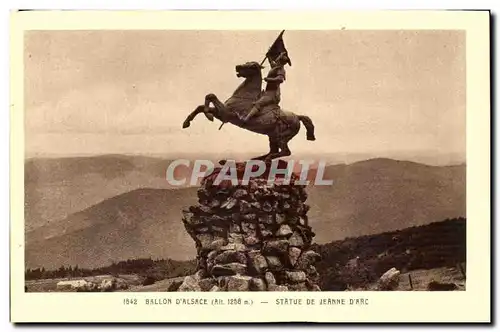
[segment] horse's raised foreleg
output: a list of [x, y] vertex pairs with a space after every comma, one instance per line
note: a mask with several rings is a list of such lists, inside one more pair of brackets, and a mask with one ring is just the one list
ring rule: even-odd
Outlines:
[[204, 111], [206, 116], [209, 117], [209, 116], [213, 119], [213, 115], [211, 112], [210, 108], [210, 104], [213, 104], [214, 108], [220, 113], [222, 113], [221, 109], [225, 107], [223, 103], [218, 98], [215, 94], [211, 93], [210, 93], [205, 96]]
[[[228, 117], [230, 116], [230, 112], [223, 102], [220, 100], [218, 98], [215, 94], [208, 94], [205, 98], [205, 106], [204, 104], [206, 114], [210, 114], [214, 116], [221, 121], [226, 122], [228, 121]], [[214, 106], [212, 107], [206, 106], [210, 104], [210, 103]]]
[[[190, 122], [200, 113], [202, 113], [211, 121], [216, 118], [223, 122], [228, 122], [232, 115], [231, 111], [225, 106], [223, 102], [219, 100], [216, 95], [211, 93], [205, 96], [205, 100], [204, 104], [199, 106], [191, 113], [190, 113], [186, 119], [183, 123], [183, 128], [186, 128], [190, 126]], [[212, 103], [213, 107], [210, 106]]]
[[202, 113], [206, 116], [208, 120], [213, 121], [215, 113], [213, 108], [210, 108], [211, 102], [215, 108], [221, 107], [220, 104], [224, 107], [223, 103], [219, 100], [215, 94], [211, 93], [205, 96], [205, 100], [203, 105], [199, 105], [195, 110], [188, 115], [186, 119], [183, 123], [183, 128], [186, 128], [190, 126], [190, 122], [200, 113]]
[[[194, 111], [189, 114], [183, 123], [183, 128], [186, 128], [190, 126], [190, 122], [200, 113], [204, 113], [204, 107], [203, 105], [199, 105]], [[212, 119], [213, 121], [213, 118]]]

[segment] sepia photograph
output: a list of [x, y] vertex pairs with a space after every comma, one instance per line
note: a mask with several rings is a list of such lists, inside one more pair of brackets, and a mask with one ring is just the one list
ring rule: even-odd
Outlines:
[[[327, 306], [368, 305], [368, 293], [395, 294], [440, 291], [467, 293], [471, 242], [466, 241], [473, 224], [490, 225], [487, 219], [470, 221], [469, 213], [468, 102], [468, 35], [464, 28], [354, 28], [341, 24], [335, 29], [296, 28], [242, 29], [204, 28], [146, 29], [28, 29], [22, 32], [22, 133], [22, 166], [23, 219], [11, 221], [22, 228], [24, 271], [15, 274], [24, 281], [24, 294], [115, 293], [126, 295], [123, 304], [135, 304], [132, 294], [149, 293], [145, 304], [167, 305], [175, 299], [156, 295], [176, 293], [249, 292], [278, 292], [270, 302], [280, 305], [295, 305], [300, 292], [321, 292], [329, 295], [316, 301]], [[250, 298], [236, 298], [224, 304], [250, 306]], [[353, 293], [357, 299], [340, 298]]]
[[[125, 289], [156, 291], [195, 290], [264, 290], [275, 285], [285, 290], [395, 289], [400, 290], [465, 289], [466, 252], [465, 72], [465, 34], [460, 31], [289, 31], [284, 33], [225, 31], [32, 31], [25, 34], [25, 141], [26, 291], [90, 290]], [[326, 162], [325, 177], [334, 181], [331, 185], [301, 188], [245, 186], [171, 186], [166, 177], [169, 164], [180, 158], [191, 160], [232, 159], [241, 163], [269, 150], [266, 139], [277, 147], [274, 158]], [[236, 117], [240, 112], [247, 116], [256, 109], [258, 113], [245, 122]], [[261, 65], [275, 34], [278, 38], [275, 47]], [[233, 52], [240, 43], [248, 46]]]

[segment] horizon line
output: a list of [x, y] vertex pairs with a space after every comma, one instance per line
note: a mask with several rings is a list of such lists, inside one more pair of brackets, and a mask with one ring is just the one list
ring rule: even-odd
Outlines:
[[[357, 156], [361, 157], [351, 161], [325, 160], [327, 164], [334, 165], [348, 165], [366, 161], [379, 160], [388, 160], [415, 163], [430, 166], [458, 166], [467, 164], [466, 159], [460, 157], [445, 163], [429, 163], [429, 161], [416, 161], [411, 159], [432, 158], [450, 156], [454, 155], [454, 153], [446, 154], [439, 154], [432, 156], [428, 155], [424, 156], [423, 155], [411, 157], [405, 156], [396, 157], [392, 156], [375, 156], [373, 153], [371, 157], [369, 153], [345, 153], [340, 152], [336, 153], [327, 153], [331, 160], [335, 155], [340, 156], [352, 155], [352, 157]], [[197, 153], [186, 152], [184, 153], [116, 153], [88, 154], [75, 154], [71, 155], [67, 154], [44, 154], [29, 156], [25, 156], [24, 160], [27, 161], [37, 159], [61, 159], [84, 158], [90, 158], [109, 157], [113, 156], [120, 157], [142, 157], [168, 160], [175, 155], [196, 155]], [[297, 154], [298, 157], [306, 155], [325, 155], [325, 153], [314, 153], [310, 152]], [[216, 157], [219, 153], [206, 153], [206, 154], [214, 156], [214, 159], [221, 159]], [[280, 159], [285, 160], [293, 159], [293, 157], [290, 156]], [[233, 160], [238, 161], [238, 157], [234, 158], [228, 158], [225, 160]], [[240, 156], [250, 154], [246, 152], [237, 154]], [[245, 161], [250, 159], [245, 159]]]

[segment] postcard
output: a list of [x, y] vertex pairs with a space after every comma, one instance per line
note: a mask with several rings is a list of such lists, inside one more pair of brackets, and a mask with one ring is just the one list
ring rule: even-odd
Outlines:
[[87, 11], [20, 11], [11, 13], [11, 322], [306, 322], [329, 323], [390, 322], [491, 322], [490, 103], [490, 13], [486, 11]]

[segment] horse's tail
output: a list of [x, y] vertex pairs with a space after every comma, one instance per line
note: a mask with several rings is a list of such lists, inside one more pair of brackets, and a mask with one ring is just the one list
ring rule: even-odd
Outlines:
[[311, 119], [307, 116], [302, 115], [298, 115], [299, 120], [303, 123], [306, 128], [306, 134], [307, 140], [313, 141], [315, 140], [314, 129], [314, 125]]

